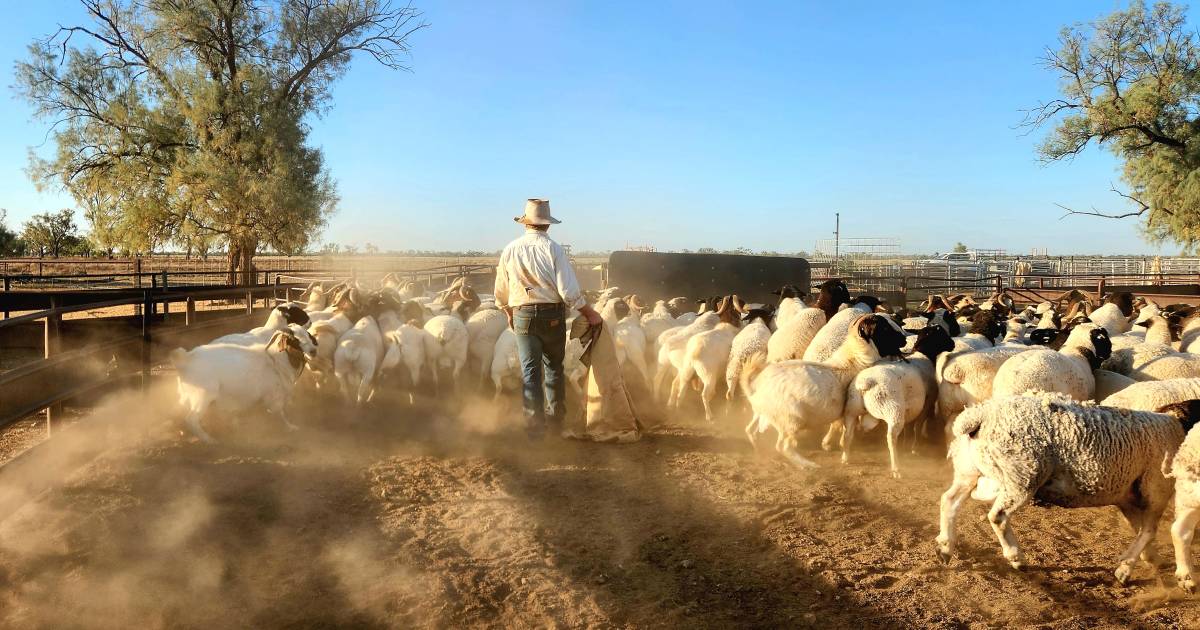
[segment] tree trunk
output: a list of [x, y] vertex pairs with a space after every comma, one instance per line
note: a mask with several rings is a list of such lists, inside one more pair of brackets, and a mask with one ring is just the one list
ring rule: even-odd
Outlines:
[[256, 275], [253, 260], [257, 247], [257, 241], [251, 238], [244, 242], [241, 247], [241, 271], [243, 279], [242, 286], [250, 286], [256, 284]]
[[238, 241], [231, 238], [228, 245], [227, 261], [228, 285], [238, 285], [237, 271], [241, 258], [240, 247]]

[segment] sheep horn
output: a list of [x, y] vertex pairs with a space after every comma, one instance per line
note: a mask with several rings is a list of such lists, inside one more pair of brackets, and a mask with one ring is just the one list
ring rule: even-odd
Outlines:
[[627, 302], [634, 308], [638, 310], [644, 310], [645, 306], [642, 302], [637, 294], [631, 294]]
[[731, 295], [731, 300], [733, 308], [739, 312], [746, 313], [748, 309], [744, 301], [737, 294]]

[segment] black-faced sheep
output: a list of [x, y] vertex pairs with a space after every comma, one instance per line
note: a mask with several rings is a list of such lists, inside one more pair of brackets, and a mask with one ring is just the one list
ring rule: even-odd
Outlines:
[[1057, 352], [1044, 349], [1036, 349], [1020, 353], [1006, 361], [997, 371], [993, 385], [993, 396], [998, 398], [1004, 396], [1028, 393], [1033, 391], [1058, 392], [1080, 401], [1093, 399], [1095, 394], [1095, 380], [1093, 372], [1112, 351], [1107, 331], [1097, 325], [1085, 323], [1075, 327], [1061, 349]]
[[884, 356], [898, 356], [905, 341], [904, 335], [888, 317], [876, 314], [860, 314], [851, 324], [853, 333], [846, 336], [841, 346], [826, 362], [790, 361], [770, 364], [754, 379], [745, 383], [744, 388], [748, 393], [753, 415], [745, 433], [757, 449], [757, 435], [772, 426], [777, 432], [776, 449], [797, 467], [808, 468], [817, 466], [798, 452], [798, 435], [802, 430], [828, 427], [831, 423], [841, 420], [847, 387], [858, 372], [876, 363]]

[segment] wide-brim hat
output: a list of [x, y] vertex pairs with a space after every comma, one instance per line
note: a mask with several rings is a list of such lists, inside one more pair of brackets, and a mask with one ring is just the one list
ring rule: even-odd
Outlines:
[[514, 217], [514, 221], [527, 225], [549, 225], [561, 223], [558, 219], [554, 218], [550, 213], [549, 201], [541, 199], [528, 199], [525, 206], [525, 210], [522, 216]]

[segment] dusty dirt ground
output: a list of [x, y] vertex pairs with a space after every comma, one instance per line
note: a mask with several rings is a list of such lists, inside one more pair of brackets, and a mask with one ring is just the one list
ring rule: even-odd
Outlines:
[[117, 399], [37, 449], [53, 448], [54, 456], [34, 467], [0, 470], [0, 622], [5, 627], [546, 627], [977, 628], [1007, 626], [1054, 628], [1200, 627], [1200, 603], [1174, 588], [1166, 526], [1158, 540], [1160, 571], [1141, 565], [1130, 588], [1117, 587], [1112, 576], [1116, 556], [1132, 537], [1114, 508], [1083, 510], [1022, 509], [1012, 519], [1031, 566], [1020, 573], [1006, 566], [977, 502], [964, 510], [960, 558], [944, 566], [934, 556], [937, 502], [951, 475], [944, 461], [933, 454], [903, 457], [901, 481], [889, 478], [880, 436], [868, 434], [852, 465], [812, 448], [821, 470], [800, 473], [779, 460], [752, 454], [735, 417], [713, 425], [677, 420], [652, 429], [643, 441], [625, 446], [550, 440], [534, 445], [487, 402], [454, 413], [384, 401], [367, 414], [305, 400], [300, 432], [285, 433], [273, 418], [245, 418], [239, 426], [210, 426], [222, 442], [212, 447], [182, 435], [164, 391], [147, 399], [132, 394]]

